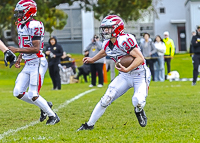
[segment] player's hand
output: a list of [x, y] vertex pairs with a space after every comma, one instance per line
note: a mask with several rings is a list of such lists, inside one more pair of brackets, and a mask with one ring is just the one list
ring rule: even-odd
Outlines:
[[120, 71], [122, 72], [126, 72], [124, 73], [129, 72], [127, 68], [123, 66], [119, 63], [120, 68], [119, 66], [118, 68], [115, 64], [115, 68]]
[[88, 57], [84, 57], [83, 59], [83, 63], [93, 63], [93, 62], [92, 58]]
[[10, 67], [9, 65], [10, 69], [14, 63], [15, 65], [16, 59], [17, 59], [15, 54], [10, 50], [8, 50], [4, 52], [4, 58], [5, 66], [8, 66], [8, 62], [10, 62]]
[[16, 68], [20, 68], [21, 66], [19, 61], [16, 61], [15, 66]]

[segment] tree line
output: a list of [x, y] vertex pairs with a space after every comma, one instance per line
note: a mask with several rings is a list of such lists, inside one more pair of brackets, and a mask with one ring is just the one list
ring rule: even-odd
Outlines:
[[[37, 4], [37, 15], [36, 20], [42, 21], [44, 25], [46, 33], [47, 32], [52, 33], [54, 28], [55, 29], [59, 29], [60, 30], [64, 28], [64, 27], [67, 23], [68, 14], [64, 12], [61, 10], [54, 8], [58, 5], [63, 3], [67, 3], [72, 6], [73, 2], [78, 1], [80, 5], [80, 7], [86, 11], [94, 11], [94, 14], [95, 18], [100, 20], [100, 18], [105, 16], [109, 14], [116, 14], [126, 21], [139, 19], [142, 15], [141, 16], [141, 11], [146, 10], [150, 5], [151, 7], [152, 0], [34, 0]], [[16, 44], [17, 42], [17, 35], [15, 22], [14, 15], [14, 10], [16, 5], [19, 0], [1, 0], [0, 7], [0, 38], [6, 43], [8, 42], [5, 38], [3, 33], [5, 29], [11, 29], [11, 35], [12, 39]]]

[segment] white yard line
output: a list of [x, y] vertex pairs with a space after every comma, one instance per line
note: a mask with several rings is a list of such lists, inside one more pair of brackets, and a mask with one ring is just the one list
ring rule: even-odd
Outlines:
[[[5, 132], [2, 134], [0, 134], [0, 140], [1, 140], [6, 136], [11, 135], [9, 134], [13, 134], [21, 130], [23, 130], [31, 126], [35, 126], [34, 125], [39, 123], [39, 121], [34, 121], [22, 127], [16, 128], [18, 129], [11, 129], [6, 132]], [[73, 98], [69, 100], [67, 100], [58, 107], [59, 108], [54, 109], [55, 112], [58, 112], [59, 109], [63, 108], [69, 104], [70, 103], [74, 101], [87, 94], [88, 93], [92, 92], [97, 89], [92, 89], [90, 90], [89, 90], [79, 94]]]

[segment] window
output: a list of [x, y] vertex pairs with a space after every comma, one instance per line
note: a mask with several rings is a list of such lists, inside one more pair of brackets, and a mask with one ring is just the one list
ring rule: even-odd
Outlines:
[[165, 8], [160, 8], [160, 13], [165, 13]]

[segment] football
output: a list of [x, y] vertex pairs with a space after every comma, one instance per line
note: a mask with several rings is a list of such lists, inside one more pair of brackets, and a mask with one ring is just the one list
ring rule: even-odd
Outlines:
[[119, 63], [123, 66], [127, 68], [127, 67], [131, 65], [131, 64], [134, 60], [135, 58], [133, 56], [129, 55], [126, 55], [121, 58], [116, 62], [116, 66], [120, 68]]

